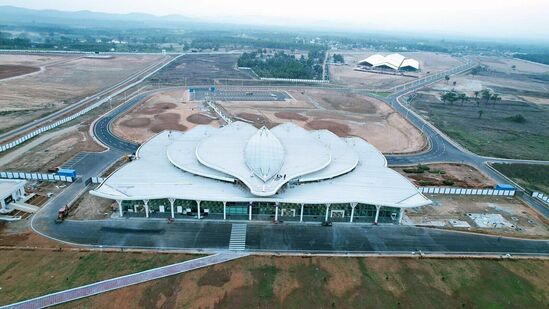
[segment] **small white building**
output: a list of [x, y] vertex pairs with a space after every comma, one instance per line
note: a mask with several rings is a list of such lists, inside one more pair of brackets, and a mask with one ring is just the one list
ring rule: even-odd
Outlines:
[[25, 192], [24, 188], [27, 180], [0, 179], [0, 209], [5, 209], [7, 205], [18, 200], [24, 196]]

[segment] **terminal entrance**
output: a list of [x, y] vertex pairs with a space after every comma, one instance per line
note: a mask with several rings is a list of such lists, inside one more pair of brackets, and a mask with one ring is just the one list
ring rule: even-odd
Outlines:
[[[375, 205], [357, 203], [353, 209], [351, 204], [344, 203], [338, 204], [306, 204], [263, 202], [229, 202], [182, 200], [158, 199], [144, 201], [140, 200], [132, 201], [122, 201], [120, 211], [128, 216], [167, 218], [172, 218], [172, 201], [173, 203], [173, 218], [179, 219], [240, 220], [266, 221], [293, 222], [322, 222], [326, 220], [336, 222], [375, 223], [377, 209]], [[379, 210], [377, 223], [399, 224], [401, 213], [400, 208], [381, 206]]]

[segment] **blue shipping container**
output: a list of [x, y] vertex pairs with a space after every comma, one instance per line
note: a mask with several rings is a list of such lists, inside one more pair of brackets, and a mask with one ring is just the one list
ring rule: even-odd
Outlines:
[[495, 189], [498, 190], [515, 190], [514, 186], [513, 186], [509, 184], [497, 184]]
[[76, 178], [76, 171], [72, 169], [59, 169], [59, 172], [58, 170], [57, 175], [62, 176]]

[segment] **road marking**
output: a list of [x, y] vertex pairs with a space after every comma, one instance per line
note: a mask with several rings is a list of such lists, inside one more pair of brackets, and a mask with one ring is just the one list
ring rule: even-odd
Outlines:
[[231, 233], [229, 245], [229, 250], [236, 251], [240, 251], [245, 250], [246, 239], [247, 225], [248, 224], [232, 224], [232, 228]]

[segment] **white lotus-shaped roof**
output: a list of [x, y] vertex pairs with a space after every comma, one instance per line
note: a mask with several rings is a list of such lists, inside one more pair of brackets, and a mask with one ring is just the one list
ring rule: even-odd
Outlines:
[[374, 147], [359, 137], [341, 138], [326, 130], [308, 131], [292, 123], [281, 124], [269, 130], [265, 127], [258, 129], [245, 122], [235, 122], [221, 128], [198, 126], [186, 132], [164, 131], [142, 145], [136, 154], [138, 159], [125, 165], [105, 180], [92, 194], [107, 198], [125, 200], [174, 198], [192, 200], [238, 202], [261, 201], [314, 204], [327, 203], [362, 203], [398, 207], [416, 207], [431, 203], [405, 177], [388, 168], [385, 157]]
[[255, 175], [265, 182], [277, 174], [281, 169], [284, 162], [284, 148], [276, 136], [269, 131], [266, 127], [262, 127], [250, 138], [244, 151], [244, 156], [246, 164]]

